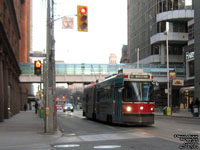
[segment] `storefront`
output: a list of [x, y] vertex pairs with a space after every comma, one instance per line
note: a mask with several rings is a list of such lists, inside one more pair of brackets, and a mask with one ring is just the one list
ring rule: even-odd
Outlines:
[[180, 108], [189, 108], [189, 106], [192, 102], [193, 100], [194, 102], [194, 86], [189, 86], [191, 87], [185, 87], [181, 88], [179, 92], [180, 96]]

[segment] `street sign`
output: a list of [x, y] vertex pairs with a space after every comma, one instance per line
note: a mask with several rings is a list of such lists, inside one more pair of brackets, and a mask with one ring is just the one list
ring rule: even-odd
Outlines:
[[64, 17], [62, 20], [62, 28], [65, 29], [73, 29], [74, 27], [74, 19], [71, 17]]
[[173, 80], [173, 85], [176, 86], [183, 86], [184, 84], [184, 80]]

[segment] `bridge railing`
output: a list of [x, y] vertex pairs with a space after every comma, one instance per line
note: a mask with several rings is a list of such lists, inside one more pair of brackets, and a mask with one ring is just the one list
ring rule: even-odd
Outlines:
[[[117, 73], [118, 70], [124, 68], [129, 68], [136, 69], [138, 65], [134, 64], [71, 64], [57, 63], [56, 66], [56, 74], [59, 75], [108, 75], [112, 74]], [[149, 64], [151, 65], [139, 65], [139, 69], [140, 68], [144, 69], [145, 72], [149, 72], [157, 76], [166, 76], [167, 74], [167, 72], [166, 65], [155, 65]], [[32, 63], [20, 63], [19, 65], [21, 69], [22, 74], [34, 74], [34, 64]], [[184, 76], [185, 74], [185, 69], [183, 65], [170, 65], [169, 68], [169, 70], [175, 70], [177, 76]]]

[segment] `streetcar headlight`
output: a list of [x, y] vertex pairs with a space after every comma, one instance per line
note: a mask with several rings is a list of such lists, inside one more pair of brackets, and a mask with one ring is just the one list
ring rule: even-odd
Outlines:
[[125, 108], [127, 109], [126, 110], [129, 112], [133, 109], [129, 106]]
[[154, 109], [154, 107], [150, 107], [152, 108], [149, 110], [153, 111]]
[[140, 110], [143, 110], [145, 108], [142, 106], [140, 106]]

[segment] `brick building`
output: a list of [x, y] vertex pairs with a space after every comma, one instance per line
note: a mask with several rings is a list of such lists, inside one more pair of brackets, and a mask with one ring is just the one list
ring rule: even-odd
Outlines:
[[26, 103], [27, 99], [28, 87], [27, 85], [21, 85], [19, 82], [19, 77], [21, 72], [18, 63], [21, 62], [28, 62], [28, 51], [31, 50], [31, 40], [32, 32], [31, 26], [32, 20], [31, 22], [32, 16], [32, 0], [0, 0], [0, 122], [14, 115], [20, 111], [23, 107], [24, 103]]

